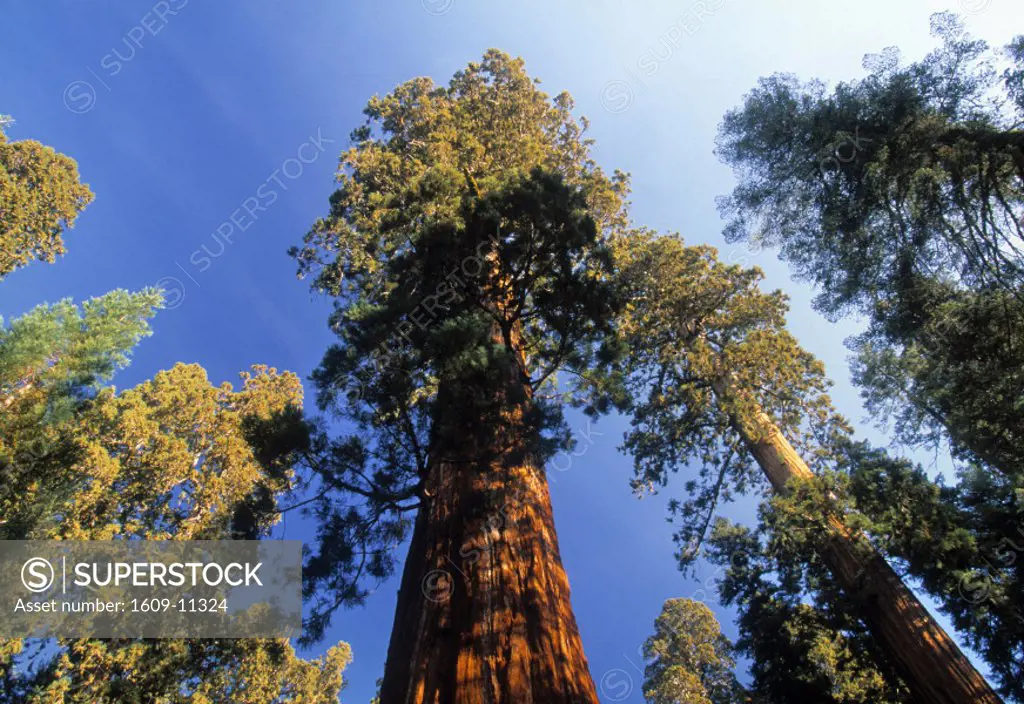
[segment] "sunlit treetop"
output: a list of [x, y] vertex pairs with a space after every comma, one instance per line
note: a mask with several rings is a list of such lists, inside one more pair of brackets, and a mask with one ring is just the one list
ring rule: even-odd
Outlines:
[[830, 465], [835, 441], [850, 432], [847, 422], [835, 412], [827, 392], [831, 384], [821, 363], [801, 347], [785, 327], [788, 300], [780, 291], [764, 292], [759, 288], [762, 272], [720, 262], [713, 247], [685, 245], [679, 237], [640, 232], [622, 240], [616, 250], [616, 262], [625, 305], [618, 324], [622, 343], [627, 351], [596, 388], [629, 414], [632, 425], [622, 448], [634, 458], [634, 489], [642, 493], [663, 488], [673, 473], [688, 467], [694, 470], [685, 484], [687, 500], [669, 504], [679, 521], [680, 561], [689, 565], [709, 528], [719, 503], [762, 483], [761, 473], [737, 429], [736, 420], [764, 411], [814, 469]]
[[74, 160], [34, 140], [9, 141], [4, 129], [11, 121], [0, 115], [0, 280], [12, 271], [37, 259], [51, 263], [65, 251], [62, 235], [65, 230], [73, 226], [78, 214], [94, 198], [91, 190], [80, 181], [77, 165]]
[[[333, 646], [321, 657], [309, 660], [299, 659], [288, 639], [235, 639], [69, 640], [55, 658], [37, 671], [20, 672], [8, 684], [8, 691], [17, 701], [40, 702], [61, 702], [65, 704], [172, 702], [183, 704], [267, 704], [337, 704], [343, 685], [343, 670], [351, 660], [351, 649], [345, 642]], [[9, 641], [7, 648], [19, 649], [21, 641]], [[0, 669], [5, 651], [0, 643]]]
[[180, 364], [135, 387], [117, 394], [107, 388], [81, 418], [79, 431], [85, 452], [79, 470], [88, 476], [66, 509], [58, 528], [62, 537], [106, 539], [123, 536], [157, 539], [213, 539], [219, 536], [258, 537], [277, 521], [276, 497], [291, 489], [294, 477], [289, 469], [262, 463], [249, 436], [249, 429], [260, 422], [271, 423], [302, 405], [302, 386], [296, 375], [260, 365], [242, 375], [243, 387], [235, 391], [230, 384], [211, 385], [202, 366]]
[[623, 198], [627, 190], [625, 174], [606, 175], [590, 158], [591, 140], [585, 137], [587, 120], [573, 116], [573, 99], [564, 91], [553, 99], [538, 88], [539, 81], [527, 75], [522, 60], [492, 49], [480, 61], [455, 74], [446, 88], [423, 76], [400, 85], [386, 96], [372, 98], [365, 109], [366, 123], [351, 134], [353, 146], [342, 154], [338, 179], [339, 187], [331, 199], [331, 214], [316, 223], [305, 239], [305, 246], [294, 250], [302, 274], [315, 274], [314, 287], [339, 295], [345, 285], [356, 287], [376, 283], [374, 277], [391, 258], [411, 247], [424, 227], [440, 222], [459, 223], [464, 198], [469, 195], [484, 196], [515, 177], [525, 177], [537, 168], [559, 174], [568, 183], [586, 192], [589, 212], [602, 227], [624, 223]]
[[645, 641], [643, 651], [647, 664], [645, 669], [644, 698], [651, 704], [734, 704], [749, 700], [733, 672], [735, 662], [732, 656], [732, 645], [721, 632], [721, 628], [714, 614], [704, 603], [690, 599], [677, 598], [667, 600], [655, 622], [655, 633]]

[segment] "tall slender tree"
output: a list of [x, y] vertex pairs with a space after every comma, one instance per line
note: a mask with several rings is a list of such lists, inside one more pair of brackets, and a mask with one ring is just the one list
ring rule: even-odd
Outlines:
[[302, 273], [315, 273], [314, 286], [337, 298], [331, 325], [341, 341], [329, 350], [315, 376], [322, 406], [340, 413], [355, 432], [339, 440], [315, 439], [310, 455], [324, 486], [314, 508], [321, 520], [320, 549], [306, 565], [311, 593], [326, 593], [306, 627], [311, 636], [321, 633], [333, 609], [365, 596], [364, 578], [382, 578], [395, 569], [391, 549], [411, 533], [380, 697], [382, 702], [597, 702], [571, 606], [568, 581], [561, 564], [543, 465], [549, 453], [570, 443], [560, 414], [569, 387], [555, 383], [560, 371], [576, 377], [593, 367], [614, 308], [607, 243], [625, 224], [623, 175], [607, 176], [588, 158], [589, 143], [565, 93], [551, 100], [524, 71], [522, 61], [492, 50], [440, 87], [421, 77], [368, 104], [366, 125], [353, 132], [354, 146], [345, 153], [329, 216], [316, 224], [296, 254]]
[[1024, 104], [1019, 80], [1024, 71], [1024, 37], [1017, 38], [1002, 57], [966, 34], [962, 21], [947, 12], [932, 17], [932, 30], [943, 44], [921, 61], [904, 66], [895, 47], [865, 58], [866, 78], [839, 84], [829, 93], [819, 81], [804, 83], [787, 74], [762, 79], [740, 107], [727, 114], [720, 130], [718, 155], [734, 169], [740, 183], [720, 205], [729, 222], [725, 237], [776, 246], [798, 275], [818, 285], [817, 307], [833, 318], [860, 312], [868, 321], [868, 330], [848, 343], [856, 351], [855, 376], [872, 411], [882, 418], [894, 417], [897, 438], [909, 445], [950, 443], [955, 457], [1015, 477], [1024, 469], [1024, 344]]
[[10, 141], [4, 131], [11, 121], [0, 115], [0, 278], [36, 259], [51, 262], [65, 251], [62, 236], [65, 230], [73, 225], [78, 214], [93, 198], [92, 190], [80, 182], [76, 161], [35, 140]]
[[[849, 430], [830, 405], [823, 365], [802, 349], [785, 328], [786, 299], [779, 293], [762, 294], [756, 286], [761, 272], [720, 265], [710, 247], [685, 248], [677, 238], [646, 235], [623, 241], [617, 250], [629, 301], [621, 326], [629, 350], [623, 381], [632, 403], [633, 428], [624, 445], [635, 457], [638, 489], [663, 485], [672, 471], [690, 459], [703, 462], [698, 481], [688, 482], [691, 499], [672, 507], [682, 519], [680, 560], [689, 561], [710, 526], [719, 500], [751, 485], [759, 468], [775, 492], [786, 494], [815, 477], [808, 462], [827, 468]], [[985, 680], [865, 537], [847, 525], [841, 509], [820, 514], [822, 537], [815, 547], [846, 594], [864, 596], [860, 615], [917, 700], [937, 703], [1000, 702]]]

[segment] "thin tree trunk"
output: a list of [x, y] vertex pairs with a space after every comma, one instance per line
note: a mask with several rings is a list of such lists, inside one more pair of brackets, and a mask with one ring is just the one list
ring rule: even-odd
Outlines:
[[[862, 616], [878, 646], [895, 665], [909, 688], [915, 701], [921, 704], [1003, 704], [1001, 700], [953, 641], [884, 559], [864, 537], [853, 532], [838, 518], [831, 518], [833, 530], [820, 555], [843, 590], [863, 603]], [[757, 410], [750, 418], [733, 418], [733, 425], [777, 492], [785, 494], [790, 480], [807, 480], [813, 477], [811, 470], [767, 414]], [[719, 399], [728, 398], [729, 388], [720, 380], [713, 387]]]
[[442, 382], [431, 461], [404, 571], [381, 691], [381, 704], [597, 704], [598, 700], [570, 603], [569, 584], [560, 560], [547, 482], [542, 469], [528, 453], [521, 420], [530, 396], [516, 365], [507, 365], [508, 377], [492, 394], [495, 422], [466, 423], [466, 394], [496, 386], [489, 380]]

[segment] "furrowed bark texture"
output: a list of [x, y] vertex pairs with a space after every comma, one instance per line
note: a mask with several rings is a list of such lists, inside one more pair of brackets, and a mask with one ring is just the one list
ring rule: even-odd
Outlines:
[[497, 422], [467, 426], [461, 394], [469, 392], [470, 382], [453, 383], [439, 391], [441, 418], [426, 482], [424, 504], [419, 510], [403, 575], [381, 691], [382, 704], [597, 704], [598, 700], [571, 607], [568, 581], [560, 560], [548, 488], [543, 471], [526, 451], [521, 425], [522, 408], [506, 402], [509, 388], [517, 386], [525, 404], [530, 399], [517, 369], [508, 369], [510, 387], [497, 391], [494, 406], [502, 406]]
[[[863, 536], [855, 534], [836, 517], [830, 521], [834, 530], [820, 555], [844, 591], [863, 600], [863, 617], [876, 643], [898, 669], [916, 701], [922, 704], [1003, 704], [1001, 699], [885, 560]], [[758, 410], [751, 418], [740, 420], [733, 418], [733, 424], [776, 491], [784, 494], [791, 479], [809, 480], [814, 474], [767, 414]], [[716, 394], [721, 398], [728, 393], [726, 386], [720, 383], [715, 385]]]

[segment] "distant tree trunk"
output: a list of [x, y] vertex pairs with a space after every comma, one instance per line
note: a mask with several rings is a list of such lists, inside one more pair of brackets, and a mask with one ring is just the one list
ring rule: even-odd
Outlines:
[[[506, 379], [466, 379], [442, 382], [428, 474], [401, 583], [381, 692], [381, 704], [597, 704], [598, 700], [571, 607], [568, 581], [560, 560], [548, 488], [542, 467], [531, 457], [522, 426], [523, 413], [531, 399], [519, 363], [505, 363]], [[476, 408], [480, 394], [490, 395], [490, 411], [472, 421], [466, 408]]]
[[[854, 533], [837, 517], [830, 520], [833, 530], [820, 555], [843, 590], [865, 606], [861, 615], [878, 646], [896, 666], [915, 700], [921, 704], [1003, 704], [1001, 699], [885, 560], [863, 536]], [[767, 414], [758, 410], [748, 418], [732, 418], [733, 425], [777, 492], [786, 493], [788, 484], [792, 479], [805, 480], [813, 477], [811, 470]], [[729, 390], [725, 382], [720, 381], [713, 386], [719, 399], [728, 397]]]

